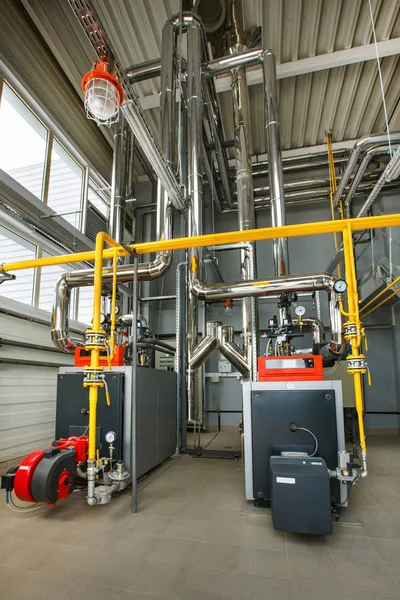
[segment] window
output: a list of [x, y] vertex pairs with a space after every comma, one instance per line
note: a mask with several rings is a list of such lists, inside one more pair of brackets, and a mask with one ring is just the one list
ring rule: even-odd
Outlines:
[[[2, 263], [34, 259], [36, 256], [36, 246], [5, 228], [0, 226], [0, 259]], [[18, 270], [15, 281], [6, 281], [1, 284], [0, 295], [12, 299], [28, 304], [32, 304], [33, 299], [34, 277], [34, 269]]]
[[[40, 269], [39, 299], [38, 304], [38, 308], [51, 311], [53, 306], [54, 292], [55, 285], [59, 277], [73, 268], [68, 265], [64, 266], [58, 265], [54, 265]], [[71, 297], [70, 314], [73, 314], [73, 303]], [[43, 257], [48, 257], [53, 255], [43, 251]]]
[[83, 170], [61, 145], [55, 138], [54, 138], [51, 159], [49, 187], [47, 205], [51, 208], [79, 230], [80, 226], [81, 210], [81, 198], [82, 190]]
[[89, 181], [88, 196], [88, 200], [104, 217], [108, 218], [108, 204], [107, 197], [102, 190], [98, 190], [96, 184], [91, 180]]
[[8, 85], [4, 83], [1, 96], [0, 115], [0, 168], [6, 172], [38, 198], [42, 200], [44, 166], [45, 164], [48, 130], [37, 118]]
[[92, 320], [93, 310], [93, 293], [94, 289], [91, 285], [90, 287], [85, 287], [79, 288], [78, 301], [78, 321], [90, 325]]

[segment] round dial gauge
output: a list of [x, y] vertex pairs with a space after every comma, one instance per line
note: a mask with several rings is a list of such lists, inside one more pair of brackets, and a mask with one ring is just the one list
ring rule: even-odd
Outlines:
[[304, 306], [298, 305], [295, 309], [295, 314], [298, 316], [303, 316], [305, 314], [306, 310]]
[[337, 293], [344, 293], [347, 289], [347, 285], [346, 281], [342, 279], [338, 279], [334, 284], [334, 291]]
[[113, 431], [108, 431], [105, 436], [106, 442], [110, 444], [114, 442], [116, 438], [116, 433]]

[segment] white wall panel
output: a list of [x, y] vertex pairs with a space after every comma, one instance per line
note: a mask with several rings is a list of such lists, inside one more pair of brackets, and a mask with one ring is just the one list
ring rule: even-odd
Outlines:
[[[73, 365], [72, 357], [66, 354], [16, 347], [5, 344], [0, 346], [0, 469], [3, 462], [25, 455], [31, 451], [44, 447], [53, 441], [55, 425], [56, 389], [58, 365]], [[4, 314], [0, 314], [0, 337], [4, 340], [13, 340], [53, 348], [49, 326]], [[56, 366], [35, 366], [8, 364], [1, 362], [4, 358], [14, 360], [33, 361], [41, 363], [52, 363]]]

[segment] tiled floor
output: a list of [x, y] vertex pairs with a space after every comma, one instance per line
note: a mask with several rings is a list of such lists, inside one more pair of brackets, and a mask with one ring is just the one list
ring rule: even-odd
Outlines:
[[223, 460], [182, 458], [149, 484], [139, 495], [140, 512], [136, 517], [129, 514], [130, 493], [114, 498], [110, 505], [91, 508], [86, 505], [83, 495], [77, 493], [54, 509], [45, 509], [39, 514], [18, 516], [0, 504], [1, 541], [0, 546], [0, 600], [151, 600], [157, 598], [194, 600], [400, 600], [400, 438], [374, 439], [370, 441], [370, 477], [358, 483], [351, 493], [351, 508], [363, 522], [363, 527], [336, 525], [334, 535], [326, 538], [304, 537], [273, 531], [269, 517], [240, 516], [243, 494], [243, 474], [240, 462]]

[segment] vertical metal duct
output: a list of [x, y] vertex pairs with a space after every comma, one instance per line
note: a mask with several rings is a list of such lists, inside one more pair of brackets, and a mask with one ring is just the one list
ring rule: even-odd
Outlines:
[[[251, 141], [249, 137], [251, 132], [251, 127], [248, 89], [245, 69], [241, 68], [232, 71], [232, 92], [236, 167], [236, 178], [239, 230], [246, 230], [256, 228], [255, 219], [254, 198], [251, 156]], [[257, 336], [252, 335], [256, 321], [255, 300], [251, 298], [243, 298], [241, 302], [242, 308], [242, 325], [243, 349], [250, 371], [250, 375], [254, 375], [252, 370], [253, 357], [257, 355]], [[241, 51], [246, 50], [241, 0], [234, 0], [232, 4], [232, 21], [234, 25], [236, 42], [230, 51], [234, 54]], [[241, 279], [246, 280], [256, 277], [255, 250], [256, 245], [252, 244], [253, 252], [249, 253], [245, 248], [240, 250]]]
[[[286, 218], [284, 194], [283, 179], [282, 161], [280, 141], [280, 127], [278, 117], [277, 83], [275, 57], [269, 49], [263, 52], [263, 69], [264, 89], [266, 138], [268, 158], [268, 166], [272, 223], [272, 227], [278, 227], [286, 225]], [[275, 269], [275, 275], [279, 277], [284, 276], [289, 274], [289, 267], [288, 244], [287, 238], [273, 239], [273, 249]]]
[[[188, 237], [200, 235], [202, 231], [202, 204], [203, 190], [202, 167], [202, 127], [203, 105], [201, 86], [201, 25], [193, 20], [188, 27], [187, 38], [187, 86], [188, 92], [187, 107], [188, 129], [188, 195], [189, 199], [188, 210]], [[198, 334], [198, 302], [196, 297], [188, 291], [187, 315], [188, 361], [197, 344]], [[188, 251], [188, 279], [190, 283], [200, 278], [201, 249], [193, 248]], [[196, 421], [195, 376], [193, 370], [189, 368], [188, 379], [188, 420], [192, 422]]]
[[[160, 101], [160, 130], [161, 148], [167, 164], [172, 173], [174, 171], [175, 137], [175, 83], [176, 77], [174, 59], [174, 45], [175, 37], [173, 24], [168, 20], [163, 27], [162, 36], [161, 82]], [[172, 218], [172, 205], [167, 193], [162, 186], [161, 179], [158, 180], [157, 195], [156, 239], [168, 239], [167, 235], [166, 226], [167, 222]]]
[[121, 112], [117, 127], [117, 131], [114, 135], [113, 162], [112, 167], [111, 198], [110, 204], [109, 227], [109, 235], [118, 242], [123, 242], [126, 211], [126, 172], [125, 168], [126, 164], [127, 139], [126, 132], [126, 120]]

